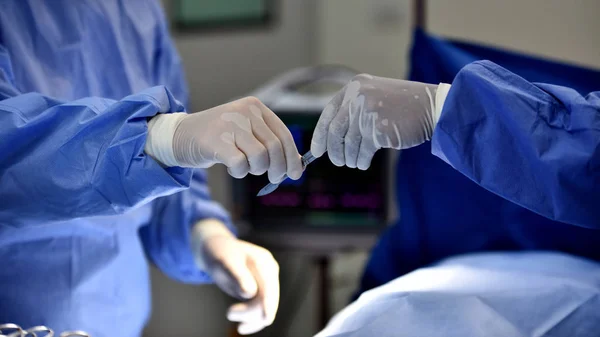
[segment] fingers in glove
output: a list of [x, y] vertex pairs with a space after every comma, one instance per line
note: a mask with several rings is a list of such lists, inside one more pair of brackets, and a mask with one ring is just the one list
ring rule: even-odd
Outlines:
[[235, 144], [235, 138], [231, 133], [229, 143], [221, 147], [215, 155], [215, 159], [219, 162], [223, 163], [228, 169], [228, 172], [232, 177], [240, 179], [246, 176], [250, 170], [250, 166], [248, 160], [244, 154]]
[[252, 130], [255, 136], [267, 150], [269, 162], [268, 171], [268, 177], [270, 182], [277, 183], [281, 181], [283, 177], [287, 172], [287, 165], [282, 143], [275, 134], [268, 126], [264, 120], [260, 109], [251, 106], [250, 108], [253, 115], [252, 124]]
[[361, 170], [367, 170], [370, 166], [374, 155], [378, 149], [375, 145], [372, 139], [368, 138], [363, 138], [360, 144], [360, 148], [358, 153], [357, 164], [357, 168]]
[[345, 86], [344, 91], [343, 98], [336, 116], [332, 119], [328, 129], [327, 142], [327, 149], [330, 159], [335, 166], [342, 166], [346, 164], [345, 155], [345, 138], [350, 126], [350, 120], [353, 118], [360, 118], [360, 114], [363, 112], [364, 96], [361, 99], [359, 93], [361, 85], [359, 81], [353, 80]]
[[327, 105], [323, 111], [315, 128], [311, 142], [311, 152], [314, 157], [321, 157], [327, 150], [327, 145], [329, 126], [337, 114], [344, 96], [344, 91], [339, 91]]
[[279, 267], [276, 261], [268, 251], [258, 252], [256, 253], [261, 255], [256, 257], [248, 264], [254, 275], [258, 285], [257, 297], [261, 302], [267, 325], [271, 325], [275, 318], [278, 308], [280, 296], [279, 271]]
[[278, 308], [280, 294], [279, 275], [279, 267], [276, 261], [270, 252], [265, 249], [246, 242], [241, 242], [246, 246], [247, 256], [247, 265], [255, 280], [258, 288], [255, 298], [248, 303], [241, 303], [232, 307], [232, 313], [239, 311], [244, 311], [248, 308], [252, 308], [255, 305], [259, 305], [261, 309], [261, 314], [267, 325], [272, 324]]
[[277, 263], [269, 252], [246, 242], [248, 249], [248, 265], [258, 285], [258, 290], [256, 295], [250, 302], [238, 303], [230, 307], [228, 311], [227, 317], [230, 321], [242, 323], [238, 327], [238, 332], [243, 335], [252, 334], [257, 332], [272, 324], [275, 318], [278, 307], [279, 299], [280, 295], [279, 291], [279, 268]]
[[227, 319], [231, 321], [240, 323], [238, 326], [238, 333], [242, 335], [255, 334], [269, 325], [264, 315], [263, 308], [260, 299], [256, 298], [249, 302], [235, 304], [229, 308], [227, 315]]
[[241, 254], [238, 258], [234, 257], [224, 262], [215, 262], [216, 265], [212, 268], [211, 275], [214, 281], [219, 287], [221, 289], [229, 295], [238, 299], [251, 299], [258, 295], [258, 286], [256, 281], [243, 256]]
[[345, 137], [349, 129], [350, 119], [349, 121], [348, 107], [343, 105], [340, 111], [334, 118], [330, 124], [327, 137], [327, 147], [328, 155], [332, 163], [337, 166], [344, 166], [346, 161], [345, 158]]
[[228, 311], [227, 315], [227, 319], [233, 322], [246, 323], [254, 323], [258, 325], [265, 325], [266, 321], [262, 305], [261, 298], [255, 298], [248, 302], [241, 303], [237, 303], [231, 306]]
[[265, 173], [269, 167], [270, 159], [266, 148], [255, 136], [252, 132], [241, 131], [237, 133], [236, 132], [235, 143], [238, 149], [244, 153], [249, 165], [249, 173], [256, 175], [261, 175]]
[[237, 330], [240, 335], [251, 335], [257, 333], [266, 327], [267, 326], [262, 324], [256, 323], [242, 323], [238, 326]]
[[291, 133], [285, 124], [272, 111], [265, 107], [261, 109], [257, 106], [251, 107], [252, 111], [256, 114], [260, 111], [263, 118], [266, 124], [277, 137], [280, 141], [285, 155], [286, 165], [286, 174], [292, 179], [297, 180], [302, 176], [303, 170], [301, 156], [298, 152], [297, 148]]
[[[360, 96], [352, 101], [350, 101], [347, 108], [349, 112], [349, 125], [348, 130], [344, 138], [344, 153], [345, 165], [351, 168], [356, 168], [357, 164], [362, 136], [360, 124], [361, 116], [365, 112], [364, 106], [365, 100], [365, 96]], [[346, 108], [343, 104], [343, 109], [347, 109]]]

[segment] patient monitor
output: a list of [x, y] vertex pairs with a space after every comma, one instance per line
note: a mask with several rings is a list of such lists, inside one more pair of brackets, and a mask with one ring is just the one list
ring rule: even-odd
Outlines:
[[[378, 151], [368, 171], [334, 166], [325, 155], [311, 164], [298, 181], [286, 180], [271, 194], [259, 198], [255, 195], [268, 181], [266, 176], [260, 177], [250, 176], [235, 184], [235, 217], [247, 227], [252, 241], [271, 248], [275, 247], [330, 251], [334, 250], [370, 247], [378, 234], [388, 222], [390, 215], [391, 162], [389, 151]], [[320, 66], [293, 70], [274, 79], [252, 93], [276, 113], [290, 129], [300, 153], [309, 151], [312, 134], [322, 110], [333, 97], [356, 73], [344, 67]]]

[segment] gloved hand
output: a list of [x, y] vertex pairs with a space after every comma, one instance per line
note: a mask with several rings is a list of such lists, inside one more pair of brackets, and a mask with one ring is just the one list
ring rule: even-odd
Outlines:
[[419, 145], [430, 139], [441, 112], [445, 98], [450, 88], [448, 84], [436, 85], [364, 75], [357, 76], [342, 89], [325, 108], [314, 131], [311, 146], [311, 152], [317, 158], [327, 152], [332, 163], [338, 166], [345, 166], [367, 170], [376, 151], [382, 148], [404, 149]]
[[274, 183], [280, 182], [286, 173], [291, 179], [299, 179], [303, 171], [301, 159], [289, 130], [275, 114], [257, 99], [253, 97], [248, 97], [203, 111], [190, 114], [181, 113], [161, 114], [151, 119], [148, 124], [149, 129], [145, 152], [166, 166], [174, 166], [207, 168], [217, 163], [226, 164], [230, 175], [236, 178], [243, 178], [248, 174], [261, 175], [268, 171], [268, 179]]
[[227, 316], [230, 321], [239, 322], [238, 333], [244, 335], [255, 333], [272, 324], [278, 308], [279, 298], [279, 266], [269, 251], [263, 248], [238, 239], [220, 222], [216, 220], [209, 219], [199, 222], [192, 230], [192, 246], [198, 266], [212, 277], [217, 286], [229, 295], [238, 299], [248, 301], [235, 304], [229, 308]]

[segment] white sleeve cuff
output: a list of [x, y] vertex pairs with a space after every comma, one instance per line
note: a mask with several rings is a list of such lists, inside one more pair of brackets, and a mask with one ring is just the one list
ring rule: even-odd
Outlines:
[[152, 118], [148, 123], [148, 133], [144, 151], [147, 154], [163, 165], [167, 167], [179, 166], [175, 158], [173, 150], [173, 138], [177, 127], [181, 121], [187, 114], [185, 113], [172, 113], [170, 114], [159, 114]]
[[433, 118], [434, 118], [434, 125], [436, 125], [440, 118], [443, 110], [444, 103], [449, 92], [451, 88], [451, 84], [441, 83], [438, 86], [436, 93], [435, 100], [435, 110]]

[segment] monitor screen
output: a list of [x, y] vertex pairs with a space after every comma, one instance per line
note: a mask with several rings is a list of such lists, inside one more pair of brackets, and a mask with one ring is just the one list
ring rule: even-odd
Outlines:
[[181, 29], [196, 29], [211, 28], [215, 29], [224, 28], [256, 26], [266, 25], [270, 20], [274, 13], [274, 9], [273, 0], [178, 0], [174, 2], [174, 23]]
[[[268, 230], [291, 230], [289, 229], [312, 231], [318, 230], [363, 231], [372, 231], [383, 227], [386, 222], [387, 210], [388, 180], [386, 170], [388, 166], [385, 151], [379, 151], [375, 156], [369, 170], [364, 171], [343, 167], [337, 167], [331, 163], [326, 154], [309, 165], [300, 180], [294, 181], [289, 179], [280, 184], [279, 188], [270, 194], [262, 197], [257, 197], [256, 193], [269, 182], [266, 176], [248, 176], [244, 181], [244, 191], [237, 194], [242, 195], [244, 208], [242, 215], [255, 229]], [[319, 114], [297, 113], [278, 114], [290, 130], [301, 155], [309, 150], [313, 131], [319, 118]]]

